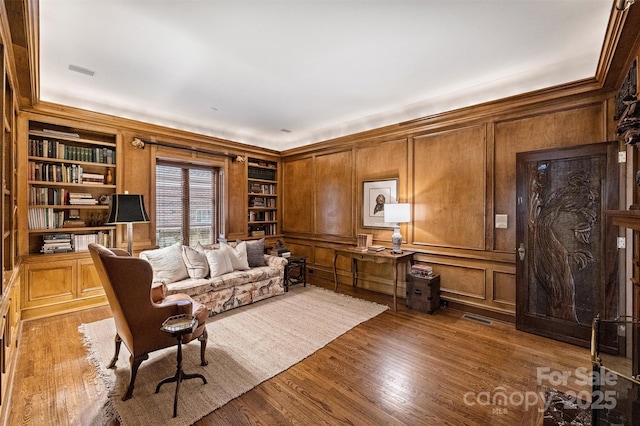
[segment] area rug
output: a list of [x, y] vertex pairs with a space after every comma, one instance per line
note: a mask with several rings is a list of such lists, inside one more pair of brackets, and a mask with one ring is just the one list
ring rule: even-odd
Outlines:
[[209, 318], [207, 326], [208, 340], [206, 357], [210, 364], [203, 368], [199, 363], [199, 343], [195, 342], [183, 346], [183, 368], [186, 373], [202, 373], [208, 381], [206, 385], [199, 379], [183, 381], [180, 386], [177, 418], [172, 418], [175, 383], [164, 384], [158, 394], [154, 394], [156, 386], [163, 378], [174, 375], [176, 366], [176, 347], [152, 353], [149, 359], [143, 362], [137, 376], [133, 398], [122, 402], [129, 378], [129, 353], [123, 344], [116, 370], [105, 368], [113, 355], [115, 328], [112, 318], [88, 324], [83, 324], [78, 328], [84, 335], [84, 341], [89, 351], [88, 360], [95, 365], [108, 393], [103, 402], [103, 417], [95, 419], [94, 424], [104, 424], [117, 418], [122, 425], [147, 425], [151, 424], [190, 425], [231, 400], [245, 393], [261, 383], [294, 365], [357, 325], [387, 310], [386, 306], [354, 298], [313, 286], [296, 286], [287, 293]]

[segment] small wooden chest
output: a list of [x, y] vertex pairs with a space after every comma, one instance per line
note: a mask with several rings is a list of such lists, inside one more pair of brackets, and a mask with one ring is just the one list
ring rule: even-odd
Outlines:
[[406, 294], [406, 306], [409, 308], [432, 314], [440, 307], [440, 276], [436, 274], [431, 277], [426, 278], [407, 275]]

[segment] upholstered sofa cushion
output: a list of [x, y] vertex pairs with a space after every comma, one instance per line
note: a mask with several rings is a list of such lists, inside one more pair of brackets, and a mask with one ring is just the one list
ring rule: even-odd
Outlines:
[[250, 267], [247, 258], [247, 247], [246, 242], [238, 242], [235, 247], [227, 244], [221, 244], [220, 249], [222, 250], [226, 250], [228, 254], [234, 271], [239, 270], [248, 270]]
[[141, 252], [139, 257], [148, 261], [152, 267], [154, 276], [153, 278], [154, 282], [159, 282], [170, 283], [190, 278], [182, 256], [182, 246], [179, 242], [172, 245], [161, 249], [149, 250]]
[[200, 250], [187, 246], [182, 246], [182, 255], [185, 266], [186, 266], [189, 277], [193, 279], [206, 278], [209, 274], [209, 265], [203, 248], [200, 252]]
[[222, 249], [205, 249], [205, 255], [209, 265], [210, 275], [213, 278], [233, 271], [233, 268], [229, 254], [226, 250]]
[[249, 267], [253, 267], [264, 266], [266, 265], [264, 254], [264, 243], [265, 239], [263, 238], [259, 240], [249, 241], [246, 242], [247, 259]]

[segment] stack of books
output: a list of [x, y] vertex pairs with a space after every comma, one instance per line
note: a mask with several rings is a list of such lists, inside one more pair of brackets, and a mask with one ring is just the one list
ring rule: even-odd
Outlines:
[[367, 247], [367, 251], [370, 252], [379, 252], [384, 250], [385, 248], [384, 246], [378, 245], [371, 245]]
[[411, 266], [411, 270], [410, 274], [417, 277], [428, 278], [433, 276], [433, 271], [432, 267], [425, 265], [419, 264], [415, 264]]
[[373, 234], [368, 234], [362, 233], [357, 235], [357, 248], [363, 250], [361, 251], [366, 251], [368, 247], [372, 245], [372, 240]]
[[54, 253], [64, 253], [73, 251], [72, 243], [72, 235], [67, 233], [57, 233], [55, 234], [47, 234], [43, 235], [43, 245], [41, 251], [41, 253], [49, 254]]
[[91, 173], [83, 172], [82, 177], [82, 182], [80, 183], [87, 183], [104, 184], [104, 175], [96, 173]]
[[97, 205], [98, 201], [94, 199], [90, 193], [69, 193], [69, 205]]

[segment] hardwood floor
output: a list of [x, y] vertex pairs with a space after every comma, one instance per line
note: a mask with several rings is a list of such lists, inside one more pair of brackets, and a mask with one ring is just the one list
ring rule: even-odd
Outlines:
[[[196, 425], [275, 425], [288, 424], [311, 425], [321, 424], [386, 425], [509, 425], [532, 424], [539, 416], [537, 410], [542, 404], [532, 392], [543, 391], [537, 382], [537, 367], [547, 367], [546, 373], [571, 372], [568, 383], [555, 386], [560, 389], [590, 392], [589, 386], [575, 386], [575, 370], [581, 366], [590, 371], [589, 350], [514, 330], [512, 325], [496, 322], [489, 325], [463, 318], [461, 312], [442, 309], [432, 316], [406, 309], [400, 299], [398, 312], [388, 311], [348, 332], [311, 356], [205, 417]], [[86, 352], [77, 327], [82, 323], [93, 322], [110, 316], [109, 308], [103, 307], [24, 323], [20, 342], [19, 357], [11, 401], [9, 425], [89, 425], [99, 407], [95, 400], [104, 389], [93, 368], [86, 361]], [[339, 291], [361, 298], [391, 305], [392, 297], [344, 286]], [[501, 390], [507, 397], [507, 405], [495, 405], [490, 402]], [[533, 406], [525, 409], [526, 397]], [[541, 385], [551, 385], [545, 378]]]

